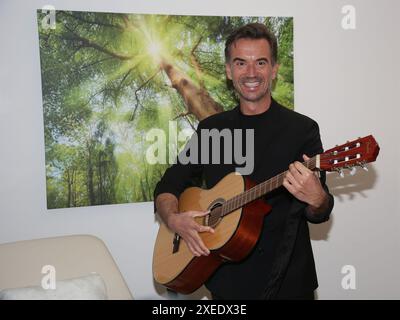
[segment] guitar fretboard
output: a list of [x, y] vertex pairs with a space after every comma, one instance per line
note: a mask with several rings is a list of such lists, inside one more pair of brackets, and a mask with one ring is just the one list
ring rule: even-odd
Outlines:
[[[222, 205], [221, 212], [222, 217], [242, 207], [248, 203], [282, 186], [284, 178], [287, 172], [287, 170], [251, 188], [240, 194], [233, 197], [227, 201]], [[316, 168], [317, 156], [316, 156], [307, 161], [303, 162], [303, 165], [312, 170]]]

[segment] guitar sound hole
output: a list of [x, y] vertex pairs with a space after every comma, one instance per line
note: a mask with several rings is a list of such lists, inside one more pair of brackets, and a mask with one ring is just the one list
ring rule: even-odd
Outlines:
[[223, 200], [219, 200], [221, 201], [216, 201], [209, 207], [210, 213], [210, 214], [205, 217], [205, 221], [204, 225], [209, 226], [213, 228], [215, 228], [221, 220], [221, 215]]

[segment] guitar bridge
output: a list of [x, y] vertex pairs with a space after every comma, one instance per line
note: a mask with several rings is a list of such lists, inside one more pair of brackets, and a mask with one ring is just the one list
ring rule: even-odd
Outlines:
[[179, 249], [180, 240], [181, 236], [180, 238], [179, 234], [175, 233], [173, 241], [173, 249], [172, 253], [176, 253]]

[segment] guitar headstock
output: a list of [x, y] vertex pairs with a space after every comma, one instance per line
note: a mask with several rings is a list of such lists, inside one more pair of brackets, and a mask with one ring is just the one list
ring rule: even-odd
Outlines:
[[320, 154], [320, 158], [319, 169], [327, 171], [337, 171], [341, 172], [342, 169], [351, 169], [355, 170], [356, 165], [365, 168], [365, 164], [375, 161], [379, 153], [380, 148], [375, 139], [372, 135], [371, 135], [352, 141], [350, 141], [344, 144], [325, 151], [323, 154]]

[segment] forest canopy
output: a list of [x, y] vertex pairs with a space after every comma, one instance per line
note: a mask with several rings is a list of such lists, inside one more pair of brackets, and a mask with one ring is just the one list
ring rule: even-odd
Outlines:
[[[41, 67], [46, 161], [47, 208], [60, 208], [147, 201], [151, 201], [154, 188], [170, 163], [159, 163], [151, 164], [145, 159], [147, 150], [152, 143], [146, 140], [146, 135], [152, 129], [157, 128], [165, 131], [168, 144], [170, 121], [175, 120], [178, 131], [190, 128], [195, 129], [199, 120], [218, 112], [231, 109], [238, 104], [234, 94], [228, 87], [225, 76], [224, 45], [225, 39], [235, 28], [250, 22], [260, 22], [265, 24], [277, 35], [279, 72], [272, 94], [277, 101], [293, 110], [293, 19], [285, 17], [243, 17], [155, 15], [60, 11], [55, 11], [55, 28], [49, 28], [42, 22], [46, 14], [37, 10]], [[182, 78], [188, 85], [184, 87], [180, 85]]]

